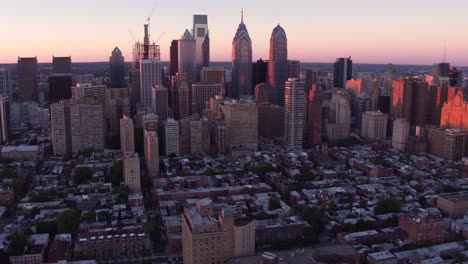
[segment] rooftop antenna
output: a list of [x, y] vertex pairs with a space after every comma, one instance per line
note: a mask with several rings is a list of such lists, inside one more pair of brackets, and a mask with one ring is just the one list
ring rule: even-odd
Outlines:
[[241, 23], [243, 23], [243, 19], [244, 15], [243, 8], [241, 10]]
[[443, 63], [447, 62], [446, 61], [446, 43], [444, 40], [444, 44], [443, 57]]

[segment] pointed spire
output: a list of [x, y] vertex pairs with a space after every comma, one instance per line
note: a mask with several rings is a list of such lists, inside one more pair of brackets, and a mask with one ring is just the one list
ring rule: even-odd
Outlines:
[[242, 25], [244, 23], [243, 20], [244, 16], [243, 7], [241, 10], [241, 21]]
[[444, 40], [444, 44], [443, 59], [443, 63], [447, 62], [446, 61], [446, 43]]

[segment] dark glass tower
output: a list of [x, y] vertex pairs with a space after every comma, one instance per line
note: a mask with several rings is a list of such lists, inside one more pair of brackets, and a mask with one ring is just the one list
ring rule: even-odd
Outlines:
[[38, 71], [37, 59], [36, 57], [28, 58], [20, 58], [19, 56], [17, 65], [18, 67], [18, 102], [32, 102], [30, 101], [38, 102], [38, 86], [37, 69]]
[[232, 95], [235, 99], [242, 95], [252, 95], [252, 43], [248, 32], [246, 26], [243, 21], [243, 15], [241, 21], [238, 28], [232, 44]]
[[178, 62], [179, 58], [178, 57], [178, 40], [172, 40], [170, 48], [170, 76], [175, 76], [178, 71], [178, 66], [179, 68]]
[[123, 88], [127, 87], [125, 79], [125, 67], [124, 58], [122, 55], [122, 53], [118, 47], [115, 47], [110, 58], [109, 57], [110, 67], [110, 87], [115, 88]]
[[343, 90], [346, 86], [347, 81], [352, 79], [353, 71], [352, 66], [353, 68], [353, 64], [351, 58], [351, 57], [347, 58], [337, 58], [335, 63], [334, 64], [334, 87], [343, 88]]
[[270, 40], [270, 56], [268, 65], [269, 81], [271, 87], [273, 91], [270, 95], [272, 96], [271, 101], [273, 103], [284, 107], [285, 89], [285, 82], [287, 81], [289, 73], [289, 67], [287, 49], [287, 39], [286, 34], [283, 28], [279, 25], [274, 28]]
[[253, 79], [253, 87], [254, 87], [259, 84], [264, 83], [266, 83], [268, 80], [268, 61], [264, 61], [261, 59], [260, 59], [253, 63], [252, 72], [253, 76], [252, 81]]
[[208, 67], [210, 63], [210, 40], [208, 32], [207, 34], [202, 45], [202, 53], [203, 61], [202, 66], [204, 67]]
[[53, 73], [60, 74], [70, 74], [71, 72], [71, 56], [67, 56], [69, 57], [53, 57]]

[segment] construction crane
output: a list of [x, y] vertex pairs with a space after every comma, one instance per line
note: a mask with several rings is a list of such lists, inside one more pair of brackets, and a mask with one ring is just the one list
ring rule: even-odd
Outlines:
[[137, 42], [137, 40], [133, 33], [131, 29], [129, 29], [129, 33], [130, 33], [135, 42]]
[[152, 15], [153, 15], [156, 8], [159, 2], [159, 0], [156, 0], [156, 1], [152, 9], [151, 10], [151, 11], [147, 18], [147, 23], [150, 24], [150, 22]]
[[156, 40], [156, 41], [153, 40], [154, 43], [158, 43], [166, 33], [167, 32], [163, 32]]

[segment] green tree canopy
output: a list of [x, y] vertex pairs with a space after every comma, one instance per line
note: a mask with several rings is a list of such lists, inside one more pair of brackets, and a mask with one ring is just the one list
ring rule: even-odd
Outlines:
[[394, 198], [386, 198], [379, 200], [379, 201], [374, 209], [374, 213], [376, 214], [380, 214], [395, 213], [399, 212], [401, 207], [401, 203], [398, 199]]
[[57, 229], [58, 233], [71, 233], [71, 234], [75, 233], [78, 229], [80, 222], [80, 211], [73, 209], [65, 211], [64, 211], [58, 216], [57, 221]]
[[86, 167], [77, 167], [74, 173], [73, 180], [74, 185], [78, 185], [87, 183], [91, 180], [92, 176], [92, 172], [90, 168]]

